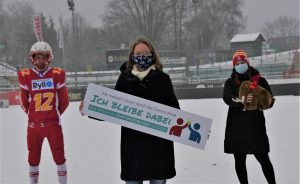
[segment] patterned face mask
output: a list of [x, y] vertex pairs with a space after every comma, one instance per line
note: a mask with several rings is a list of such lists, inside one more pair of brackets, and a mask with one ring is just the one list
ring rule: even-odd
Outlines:
[[155, 59], [154, 58], [152, 55], [144, 56], [146, 55], [140, 55], [136, 56], [134, 55], [133, 54], [132, 59], [134, 63], [134, 64], [138, 65], [138, 67], [142, 69], [146, 69], [150, 67], [153, 63], [154, 64]]

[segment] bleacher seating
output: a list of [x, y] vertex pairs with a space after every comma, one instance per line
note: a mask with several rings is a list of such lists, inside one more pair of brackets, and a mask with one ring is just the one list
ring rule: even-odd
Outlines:
[[[197, 71], [196, 66], [182, 67], [165, 67], [164, 71], [169, 74], [172, 80], [174, 86], [179, 85], [187, 85], [202, 84], [215, 83], [222, 84], [231, 75], [232, 69], [232, 61], [227, 61], [220, 63], [216, 63], [200, 65]], [[265, 54], [265, 55], [252, 58], [249, 58], [251, 66], [253, 66], [259, 70], [262, 75], [268, 79], [283, 79], [285, 71], [289, 70], [291, 67], [295, 51], [287, 51], [287, 52], [272, 54]], [[71, 88], [85, 88], [90, 82], [104, 85], [109, 86], [114, 86], [121, 71], [117, 70], [108, 70], [106, 71], [78, 72], [67, 72], [67, 86]], [[0, 61], [0, 91], [14, 88], [14, 89], [18, 88], [16, 76], [16, 68], [9, 65]]]
[[0, 61], [0, 91], [9, 91], [15, 89], [17, 85], [16, 77], [17, 75], [17, 69], [14, 67], [6, 63]]

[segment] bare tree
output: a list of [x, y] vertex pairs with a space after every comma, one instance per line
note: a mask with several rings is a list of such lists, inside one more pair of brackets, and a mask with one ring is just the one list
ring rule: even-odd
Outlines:
[[230, 38], [240, 30], [244, 28], [244, 20], [241, 9], [242, 1], [240, 0], [198, 0], [198, 5], [194, 8], [198, 9], [198, 14], [197, 12], [196, 19], [197, 23], [199, 32], [201, 32], [201, 47], [199, 48], [206, 49], [218, 49], [220, 42], [226, 38], [230, 39]]
[[[3, 8], [3, 2], [4, 1], [0, 0], [0, 53], [2, 56], [3, 57], [5, 52], [6, 48], [5, 48], [7, 44], [6, 41], [7, 36], [8, 38], [8, 34], [6, 33], [4, 27], [5, 29], [5, 21], [4, 21], [7, 16], [6, 13]], [[0, 59], [2, 59], [1, 57]]]
[[61, 23], [64, 39], [65, 60], [66, 68], [70, 71], [82, 71], [86, 70], [87, 65], [91, 65], [99, 69], [103, 64], [105, 62], [104, 53], [103, 51], [105, 50], [103, 42], [103, 38], [100, 33], [100, 29], [96, 28], [92, 28], [90, 24], [86, 19], [76, 12], [74, 18], [74, 34], [75, 32], [74, 40], [75, 38], [74, 45], [74, 49], [72, 43], [73, 36], [72, 29], [72, 20], [71, 18]]
[[168, 10], [170, 9], [170, 1], [168, 0], [160, 1], [162, 0], [136, 0], [124, 1], [112, 0], [109, 4], [105, 13], [103, 17], [103, 32], [117, 37], [118, 41], [111, 39], [108, 34], [107, 37], [112, 42], [116, 42], [113, 44], [120, 45], [121, 43], [125, 43], [129, 44], [132, 39], [138, 36], [144, 36], [148, 38], [156, 44], [161, 40], [163, 32], [164, 32], [166, 27], [168, 26], [170, 14]]
[[51, 16], [50, 15], [48, 19], [42, 14], [44, 13], [40, 13], [41, 17], [41, 21], [43, 36], [43, 40], [50, 44], [54, 53], [54, 58], [55, 66], [57, 67], [62, 66], [61, 55], [60, 50], [58, 47], [58, 39], [57, 32], [55, 29], [55, 25], [53, 20]]
[[92, 28], [86, 19], [81, 16], [81, 15], [76, 13], [75, 19], [76, 35], [76, 55], [77, 61], [73, 61], [75, 62], [79, 62], [79, 69], [82, 70], [86, 70], [86, 66], [89, 65], [93, 65], [97, 67], [101, 66], [99, 64], [104, 62], [104, 57], [101, 56], [103, 55], [102, 48], [103, 44], [102, 42], [102, 38], [100, 34], [100, 30], [97, 28]]
[[[0, 19], [1, 29], [0, 39], [4, 38], [5, 48], [1, 53], [8, 58], [12, 58], [7, 62], [13, 65], [21, 65], [26, 67], [30, 67], [30, 63], [28, 60], [28, 56], [31, 45], [37, 40], [34, 35], [33, 20], [33, 15], [36, 14], [31, 4], [27, 1], [16, 1], [7, 5], [7, 9], [4, 10], [0, 8]], [[75, 45], [74, 43], [75, 50], [73, 50], [72, 39], [73, 39], [72, 28], [72, 18], [62, 23], [62, 29], [64, 37], [64, 49], [66, 69], [70, 71], [81, 70], [85, 70], [87, 65], [94, 64], [92, 65], [100, 66], [101, 58], [104, 63], [103, 51], [99, 51], [103, 45], [101, 38], [99, 29], [92, 28], [85, 18], [76, 12], [74, 18], [75, 26], [74, 28], [75, 32]], [[44, 40], [49, 43], [54, 51], [56, 64], [54, 66], [62, 66], [62, 50], [58, 48], [58, 43], [57, 32], [55, 29], [54, 23], [51, 17], [47, 18], [42, 15], [41, 13], [43, 36]]]
[[181, 50], [183, 47], [183, 27], [186, 16], [188, 8], [188, 1], [186, 0], [173, 0], [171, 1], [172, 13], [173, 24], [174, 36], [174, 40], [173, 49], [176, 50]]
[[63, 26], [62, 29], [64, 37], [64, 44], [65, 56], [66, 60], [65, 62], [67, 69], [71, 71], [75, 71], [79, 69], [81, 64], [85, 61], [87, 60], [86, 53], [86, 49], [89, 49], [90, 46], [88, 44], [85, 39], [85, 35], [87, 30], [90, 26], [86, 19], [82, 17], [79, 13], [74, 13], [74, 34], [73, 31], [73, 22], [72, 18], [69, 19], [64, 22], [62, 26]]
[[101, 30], [108, 43], [112, 46], [117, 47], [122, 43], [129, 44], [132, 39], [138, 36], [145, 36], [152, 40], [158, 46], [164, 46], [164, 48], [171, 48], [176, 50], [184, 48], [189, 49], [193, 48], [197, 50], [210, 49], [214, 49], [218, 48], [221, 42], [227, 37], [228, 41], [235, 33], [244, 28], [244, 19], [241, 10], [242, 0], [195, 0], [191, 1], [185, 0], [136, 0], [124, 1], [112, 0], [108, 6], [103, 17], [103, 26]]
[[293, 17], [281, 16], [269, 22], [266, 22], [262, 29], [263, 36], [264, 35], [267, 39], [268, 43], [269, 43], [271, 48], [280, 51], [290, 50], [299, 48], [299, 18]]
[[299, 18], [294, 17], [280, 16], [281, 17], [277, 17], [276, 19], [272, 21], [266, 22], [262, 29], [262, 31], [265, 37], [268, 38], [280, 37], [293, 36], [298, 36], [299, 34]]
[[4, 20], [6, 21], [5, 26], [5, 32], [9, 32], [9, 35], [7, 39], [7, 43], [8, 51], [7, 55], [13, 59], [9, 64], [16, 65], [29, 65], [28, 58], [28, 53], [32, 44], [35, 40], [33, 28], [33, 20], [34, 10], [32, 6], [29, 2], [23, 1], [17, 1], [7, 5], [7, 16]]

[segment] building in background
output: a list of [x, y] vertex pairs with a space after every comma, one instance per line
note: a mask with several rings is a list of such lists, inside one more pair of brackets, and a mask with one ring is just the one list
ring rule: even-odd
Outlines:
[[237, 34], [231, 39], [230, 44], [231, 51], [234, 51], [238, 49], [242, 49], [247, 52], [248, 57], [262, 56], [262, 43], [267, 40], [259, 33], [252, 33], [250, 34]]

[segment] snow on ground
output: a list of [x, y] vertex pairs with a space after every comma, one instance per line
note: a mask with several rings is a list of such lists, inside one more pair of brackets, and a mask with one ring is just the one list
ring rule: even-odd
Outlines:
[[[79, 102], [72, 102], [66, 112], [62, 117], [66, 153], [68, 170], [68, 180], [70, 184], [116, 184], [123, 183], [120, 179], [120, 126], [107, 122], [99, 122], [80, 115], [78, 111]], [[233, 155], [223, 153], [223, 145], [227, 107], [221, 99], [196, 99], [191, 100], [180, 100], [181, 109], [190, 112], [203, 115], [214, 119], [211, 136], [207, 143], [205, 150], [201, 150], [177, 143], [175, 143], [175, 150], [177, 177], [168, 180], [168, 184], [229, 184], [238, 183], [234, 168], [234, 164]], [[270, 157], [274, 167], [277, 183], [284, 184], [299, 184], [299, 96], [281, 96], [276, 98], [276, 104], [272, 109], [265, 111], [267, 128], [271, 148]], [[1, 184], [23, 184], [28, 183], [28, 173], [26, 139], [26, 116], [18, 106], [11, 106], [10, 108], [0, 109], [1, 152]], [[56, 168], [51, 155], [48, 143], [46, 140], [43, 145], [42, 159], [40, 166], [40, 184], [53, 184], [57, 183]], [[250, 155], [247, 160], [249, 183], [253, 183], [258, 184], [266, 182], [260, 167], [254, 156]]]
[[[300, 52], [300, 49], [296, 50], [294, 50], [276, 53], [266, 54], [265, 52], [261, 53], [263, 54], [262, 56], [250, 57], [249, 59], [251, 66], [255, 67], [257, 66], [273, 64], [284, 64], [291, 65], [293, 61], [294, 54], [297, 52]], [[218, 63], [200, 65], [200, 68], [210, 68], [215, 67], [225, 69], [231, 69], [232, 67], [232, 61], [230, 60], [223, 62], [216, 62]]]

